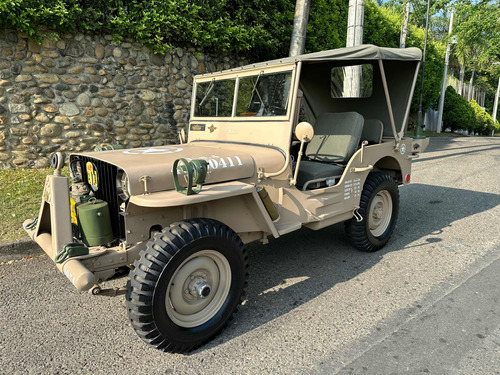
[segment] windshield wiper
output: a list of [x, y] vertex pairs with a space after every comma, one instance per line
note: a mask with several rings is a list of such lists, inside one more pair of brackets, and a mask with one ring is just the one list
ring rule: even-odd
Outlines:
[[250, 109], [250, 105], [251, 106], [253, 101], [252, 100], [255, 92], [263, 108], [265, 114], [267, 111], [267, 109], [265, 104], [257, 88], [257, 86], [261, 76], [263, 75], [263, 72], [260, 72], [259, 76], [257, 78], [253, 88], [250, 100], [250, 102], [247, 107], [247, 110]]
[[202, 99], [199, 104], [200, 109], [201, 108], [207, 99], [209, 95], [213, 89], [215, 85], [215, 83], [214, 85], [215, 79], [213, 79], [210, 83], [210, 84], [205, 95]]

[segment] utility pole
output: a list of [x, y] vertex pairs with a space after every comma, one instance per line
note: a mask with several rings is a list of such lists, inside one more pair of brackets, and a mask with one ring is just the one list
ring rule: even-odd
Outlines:
[[310, 4], [310, 0], [297, 0], [296, 3], [294, 21], [292, 34], [290, 46], [289, 56], [295, 56], [300, 55], [304, 53], [308, 21]]
[[404, 18], [401, 30], [400, 39], [400, 48], [405, 48], [406, 40], [408, 32], [408, 26], [411, 4], [410, 0], [406, 0]]
[[[364, 0], [349, 0], [348, 17], [346, 47], [352, 47], [360, 45], [363, 43], [363, 33], [364, 11]], [[345, 75], [343, 87], [343, 95], [346, 97], [359, 97], [360, 93], [361, 66], [345, 67]]]
[[[446, 87], [447, 74], [449, 63], [449, 57], [451, 50], [451, 41], [448, 41], [446, 50], [445, 59], [445, 63], [443, 75], [443, 79], [441, 89], [439, 104], [438, 108], [437, 133], [441, 133], [442, 129], [442, 121], [444, 104]], [[451, 35], [453, 26], [454, 9], [451, 10], [450, 18], [449, 31], [448, 35]]]
[[349, 0], [348, 15], [347, 35], [346, 46], [347, 47], [357, 46], [362, 44], [363, 40], [363, 33], [364, 11], [364, 0]]

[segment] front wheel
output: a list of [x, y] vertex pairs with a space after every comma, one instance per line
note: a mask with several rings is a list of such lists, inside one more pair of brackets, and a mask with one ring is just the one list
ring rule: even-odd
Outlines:
[[131, 271], [126, 299], [129, 318], [137, 334], [147, 343], [160, 350], [172, 352], [183, 352], [191, 350], [210, 340], [220, 332], [231, 318], [241, 300], [246, 285], [247, 271], [247, 257], [241, 241], [234, 231], [218, 221], [209, 219], [193, 219], [173, 224], [155, 235], [153, 240], [148, 243], [146, 250], [141, 252], [139, 260], [134, 263], [135, 269]]
[[361, 196], [360, 203], [359, 213], [363, 220], [359, 222], [354, 218], [347, 221], [345, 226], [347, 235], [352, 244], [359, 250], [369, 252], [373, 252], [378, 250], [385, 246], [392, 234], [397, 220], [399, 205], [399, 191], [395, 180], [388, 174], [381, 172], [374, 172], [369, 174], [365, 182]]

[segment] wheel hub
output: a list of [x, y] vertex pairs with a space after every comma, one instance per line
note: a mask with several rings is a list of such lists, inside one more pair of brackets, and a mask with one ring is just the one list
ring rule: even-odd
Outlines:
[[390, 224], [392, 216], [392, 206], [393, 208], [392, 198], [390, 194], [387, 190], [382, 190], [374, 196], [369, 209], [369, 223], [368, 223], [370, 232], [373, 236], [378, 237], [382, 236], [386, 231]]
[[202, 276], [198, 276], [192, 275], [190, 277], [191, 281], [189, 283], [189, 287], [184, 292], [186, 298], [188, 299], [193, 297], [196, 299], [207, 298], [210, 294], [212, 288], [205, 278], [207, 274], [202, 274]]
[[379, 205], [375, 208], [374, 213], [374, 218], [379, 219], [381, 219], [382, 218], [384, 213], [383, 209], [384, 208]]
[[202, 250], [190, 256], [177, 268], [172, 277], [168, 287], [165, 303], [167, 313], [174, 323], [180, 326], [188, 328], [198, 326], [204, 323], [213, 317], [221, 307], [227, 297], [231, 283], [231, 270], [227, 259], [219, 252], [212, 250]]

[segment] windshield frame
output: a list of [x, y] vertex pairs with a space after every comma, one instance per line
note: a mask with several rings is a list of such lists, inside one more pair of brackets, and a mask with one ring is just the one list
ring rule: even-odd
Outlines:
[[[292, 114], [293, 95], [297, 76], [297, 67], [295, 63], [290, 63], [271, 67], [263, 67], [252, 69], [245, 69], [237, 68], [227, 72], [223, 72], [207, 74], [195, 77], [193, 87], [190, 115], [190, 120], [205, 120], [221, 122], [236, 122], [263, 121], [267, 122], [272, 121], [285, 121], [289, 120]], [[275, 74], [291, 72], [291, 79], [289, 93], [286, 102], [286, 114], [275, 116], [236, 116], [236, 108], [238, 101], [238, 95], [240, 79], [253, 76]], [[201, 116], [195, 115], [196, 97], [197, 88], [198, 84], [213, 81], [229, 80], [230, 79], [235, 79], [235, 89], [233, 97], [233, 106], [231, 116], [227, 117]]]

